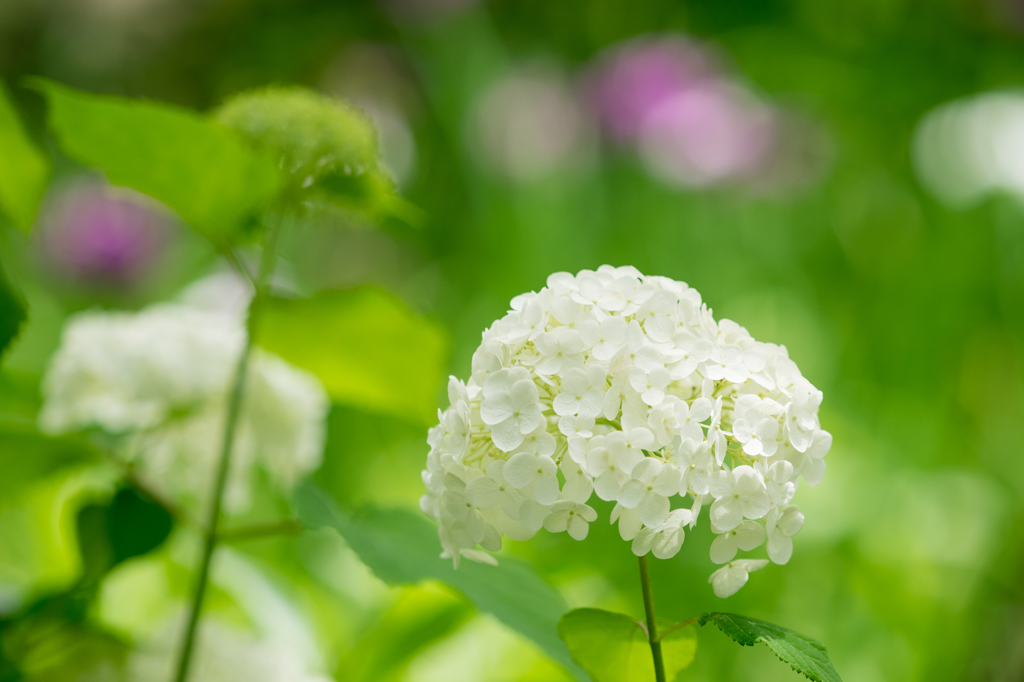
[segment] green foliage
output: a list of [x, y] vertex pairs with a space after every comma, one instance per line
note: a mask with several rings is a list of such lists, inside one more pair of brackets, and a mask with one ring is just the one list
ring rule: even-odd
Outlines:
[[699, 624], [702, 626], [712, 621], [719, 629], [738, 643], [745, 646], [752, 646], [758, 642], [764, 642], [778, 658], [789, 665], [796, 671], [815, 682], [842, 682], [828, 657], [824, 646], [815, 640], [779, 626], [763, 621], [733, 614], [719, 613], [707, 613], [700, 616]]
[[128, 644], [107, 632], [82, 620], [67, 610], [72, 605], [65, 596], [39, 603], [35, 612], [13, 620], [0, 621], [0, 679], [4, 682], [62, 682], [79, 679], [110, 679], [105, 677], [88, 677], [108, 673], [122, 663], [129, 649]]
[[2, 268], [0, 266], [0, 358], [17, 336], [26, 318], [26, 310], [20, 299], [11, 288]]
[[172, 524], [169, 513], [131, 488], [122, 488], [108, 501], [84, 505], [76, 516], [76, 528], [82, 571], [77, 581], [66, 589], [41, 596], [20, 610], [0, 620], [0, 680], [31, 680], [43, 682], [73, 679], [83, 671], [108, 669], [120, 665], [128, 650], [128, 645], [90, 621], [89, 615], [104, 577], [118, 564], [130, 558], [147, 553], [162, 544], [169, 535]]
[[120, 489], [108, 503], [87, 505], [80, 510], [78, 518], [78, 530], [80, 551], [86, 575], [102, 576], [125, 560], [148, 553], [163, 543], [169, 535], [173, 524], [173, 519], [166, 509], [134, 489], [127, 487]]
[[[565, 641], [574, 660], [588, 672], [594, 682], [648, 682], [655, 678], [652, 655], [646, 629], [637, 621], [623, 614], [591, 608], [574, 609], [563, 616], [558, 625], [559, 636]], [[667, 681], [679, 679], [680, 672], [693, 661], [696, 651], [696, 637], [691, 627], [675, 629], [666, 637], [661, 639], [662, 653]]]
[[439, 325], [417, 315], [391, 293], [372, 287], [362, 287], [350, 290], [324, 292], [308, 299], [270, 298], [255, 334], [260, 346], [317, 375], [333, 399], [339, 402], [429, 425], [435, 417], [436, 393], [444, 375], [448, 349], [448, 337]]
[[392, 180], [384, 173], [378, 169], [357, 176], [338, 173], [327, 175], [311, 188], [311, 201], [302, 202], [312, 218], [318, 209], [326, 213], [339, 209], [343, 214], [352, 213], [378, 223], [391, 217], [409, 226], [418, 228], [424, 224], [426, 217], [422, 211], [396, 193]]
[[274, 156], [297, 185], [309, 184], [333, 174], [359, 175], [377, 168], [377, 136], [372, 121], [360, 110], [339, 99], [327, 97], [306, 89], [272, 87], [240, 94], [230, 99], [215, 113], [215, 117], [226, 126], [240, 132], [253, 146]]
[[507, 626], [535, 642], [550, 656], [584, 679], [583, 673], [573, 664], [569, 651], [556, 635], [558, 621], [568, 608], [557, 591], [539, 577], [530, 565], [511, 557], [502, 557], [498, 567], [465, 560], [456, 571], [450, 561], [439, 558], [437, 528], [422, 515], [402, 509], [366, 509], [355, 515], [341, 509], [321, 490], [308, 483], [296, 490], [295, 502], [300, 520], [310, 528], [330, 527], [336, 530], [359, 557], [379, 578], [392, 585], [415, 584], [425, 580], [436, 580], [446, 583], [466, 596], [480, 610], [491, 614]]
[[0, 499], [13, 499], [22, 491], [34, 483], [61, 469], [100, 461], [101, 454], [82, 439], [74, 437], [51, 437], [40, 433], [33, 427], [16, 427], [4, 424], [0, 428], [0, 466], [5, 474], [0, 477]]
[[282, 177], [270, 156], [254, 152], [232, 133], [209, 119], [192, 112], [165, 104], [85, 93], [43, 79], [32, 79], [31, 84], [46, 96], [49, 106], [49, 124], [62, 150], [77, 162], [104, 170], [111, 183], [133, 188], [163, 202], [178, 213], [197, 232], [219, 244], [231, 240], [259, 209], [265, 208], [278, 192]]
[[[801, 491], [801, 510], [814, 522], [813, 537], [798, 536], [795, 558], [770, 581], [754, 576], [730, 607], [816, 634], [846, 673], [906, 682], [1004, 678], [1021, 669], [1018, 642], [1024, 571], [1024, 458], [1011, 456], [1024, 428], [1024, 211], [1009, 193], [962, 211], [941, 206], [917, 183], [910, 160], [915, 127], [931, 108], [956, 98], [1017, 85], [1024, 47], [1003, 2], [938, 2], [924, 18], [909, 2], [707, 2], [489, 3], [426, 30], [382, 21], [376, 2], [212, 3], [157, 42], [132, 40], [165, 15], [146, 11], [101, 27], [82, 2], [81, 30], [54, 34], [67, 20], [64, 3], [32, 3], [31, 21], [5, 21], [0, 56], [8, 73], [61, 73], [73, 84], [100, 83], [111, 92], [140, 90], [178, 102], [214, 103], [243, 84], [328, 82], [379, 95], [400, 108], [414, 137], [416, 158], [408, 196], [431, 212], [412, 264], [380, 253], [386, 234], [349, 236], [342, 261], [364, 265], [350, 275], [410, 288], [424, 270], [435, 275], [441, 294], [421, 293], [452, 334], [456, 373], [464, 377], [482, 330], [515, 294], [540, 287], [550, 272], [624, 263], [691, 283], [718, 314], [744, 324], [755, 336], [785, 344], [805, 375], [826, 393], [822, 420], [837, 436], [824, 485]], [[799, 115], [780, 131], [810, 141], [816, 122], [830, 139], [831, 164], [822, 180], [797, 195], [762, 198], [727, 188], [683, 190], [662, 186], [627, 149], [600, 147], [590, 171], [556, 173], [535, 185], [511, 184], [486, 173], [469, 127], [479, 95], [534, 52], [550, 55], [574, 76], [623, 39], [676, 32], [706, 40], [757, 94]], [[422, 432], [385, 417], [338, 409], [332, 414], [332, 446], [319, 477], [332, 493], [411, 504], [421, 492]], [[636, 562], [612, 525], [595, 522], [585, 543], [544, 532], [526, 547], [534, 564], [571, 586], [581, 603], [637, 603]], [[701, 613], [722, 607], [705, 583], [713, 567], [704, 552], [684, 552], [671, 562], [651, 562], [659, 611]], [[696, 682], [728, 682], [799, 676], [767, 660], [767, 649], [736, 650], [730, 637], [702, 636], [700, 656], [683, 674]], [[32, 341], [32, 372], [54, 345], [66, 302], [53, 298], [48, 283], [22, 280], [32, 268], [7, 265], [34, 307], [21, 341]], [[30, 507], [7, 495], [2, 549], [65, 537], [46, 512], [63, 498], [38, 494]], [[322, 599], [316, 638], [348, 648], [377, 615]], [[347, 57], [365, 41], [416, 67], [405, 74]], [[30, 584], [67, 572], [15, 561], [3, 570], [32, 577]], [[687, 547], [706, 548], [713, 538], [705, 521], [687, 535]], [[197, 262], [183, 258], [169, 264], [180, 282], [192, 275]], [[265, 562], [274, 571], [299, 559], [283, 549]], [[4, 359], [22, 370], [23, 342]], [[244, 551], [261, 551], [277, 542], [246, 543]], [[82, 296], [73, 308], [97, 303]], [[132, 588], [144, 596], [151, 582]]]
[[374, 220], [391, 215], [412, 225], [419, 221], [418, 211], [396, 195], [393, 183], [378, 165], [377, 132], [370, 118], [359, 109], [337, 98], [325, 96], [307, 89], [294, 87], [271, 87], [240, 94], [227, 101], [215, 114], [220, 122], [242, 134], [254, 148], [273, 156], [289, 176], [289, 193], [295, 205], [307, 207], [325, 203], [340, 208], [367, 214]]
[[385, 680], [398, 680], [412, 659], [424, 649], [450, 635], [469, 620], [473, 614], [473, 608], [469, 603], [441, 585], [403, 589], [396, 602], [386, 610], [372, 627], [366, 629], [354, 644], [349, 655], [338, 664], [336, 677], [351, 682], [381, 682]]
[[[29, 232], [33, 224], [39, 203], [50, 177], [50, 161], [28, 138], [5, 88], [0, 83], [0, 154], [0, 210], [7, 214], [15, 225], [24, 232]], [[0, 351], [3, 338], [2, 321], [0, 317]]]

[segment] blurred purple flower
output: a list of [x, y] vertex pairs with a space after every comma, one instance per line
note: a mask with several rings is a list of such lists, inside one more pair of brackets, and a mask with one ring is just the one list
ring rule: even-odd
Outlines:
[[637, 134], [644, 119], [667, 100], [712, 76], [714, 71], [713, 61], [707, 51], [683, 37], [636, 38], [624, 44], [603, 57], [592, 79], [592, 94], [601, 120], [612, 136], [620, 140], [629, 140]]
[[820, 177], [828, 158], [828, 139], [810, 120], [805, 120], [758, 98], [722, 67], [715, 50], [681, 35], [639, 37], [613, 47], [598, 59], [588, 78], [588, 90], [602, 128], [614, 140], [634, 146], [649, 172], [668, 184], [687, 187], [704, 187], [722, 183], [734, 183], [755, 194], [773, 194], [800, 188]]
[[648, 113], [641, 123], [639, 134], [639, 147], [642, 158], [652, 173], [671, 183], [689, 186], [703, 186], [726, 180], [746, 178], [759, 169], [774, 148], [775, 128], [774, 112], [738, 86], [719, 81], [706, 81], [701, 84], [678, 92]]
[[66, 185], [49, 201], [42, 218], [41, 245], [45, 260], [57, 273], [65, 277], [95, 283], [131, 283], [137, 281], [154, 263], [167, 244], [170, 233], [170, 218], [160, 207], [150, 200], [129, 190], [110, 187], [94, 180], [79, 180]]

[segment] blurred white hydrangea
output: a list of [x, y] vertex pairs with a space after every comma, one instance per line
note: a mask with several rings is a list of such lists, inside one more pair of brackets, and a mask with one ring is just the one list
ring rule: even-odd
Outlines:
[[[277, 643], [260, 639], [245, 632], [206, 618], [201, 625], [196, 654], [192, 662], [189, 678], [192, 682], [329, 682], [329, 677], [311, 672], [299, 656]], [[127, 682], [146, 682], [172, 679], [178, 657], [177, 636], [181, 631], [174, 619], [159, 635], [136, 647], [128, 657], [125, 665]]]
[[995, 192], [1003, 191], [1019, 197], [1024, 196], [1024, 97], [1021, 92], [989, 92], [943, 104], [931, 111], [922, 119], [915, 132], [912, 149], [912, 156], [918, 176], [924, 185], [941, 200], [954, 207], [968, 208]]
[[472, 377], [465, 383], [452, 376], [449, 383], [450, 408], [439, 413], [439, 425], [429, 431], [430, 451], [423, 477], [428, 493], [420, 500], [423, 511], [439, 522], [444, 557], [491, 562], [504, 534], [518, 541], [530, 538], [542, 527], [583, 541], [598, 514], [587, 503], [593, 495], [616, 504], [610, 516], [637, 555], [674, 556], [706, 505], [716, 539], [710, 550], [713, 562], [727, 565], [711, 578], [717, 596], [728, 597], [746, 582], [747, 574], [768, 562], [734, 559], [738, 551], [752, 551], [766, 542], [769, 559], [784, 565], [804, 518], [791, 502], [801, 478], [812, 486], [821, 481], [832, 436], [820, 428], [817, 412], [823, 395], [803, 377], [783, 346], [756, 341], [736, 322], [715, 319], [697, 291], [678, 281], [640, 274], [635, 268], [602, 266], [596, 271], [552, 274], [545, 288], [514, 298], [511, 311], [487, 330], [472, 360]]
[[469, 121], [468, 140], [471, 149], [484, 165], [499, 175], [518, 181], [528, 181], [545, 178], [554, 173], [589, 167], [593, 163], [595, 153], [593, 125], [566, 77], [555, 68], [540, 63], [520, 67], [490, 85], [478, 98]]
[[[70, 318], [43, 382], [44, 403], [39, 418], [41, 430], [56, 434], [96, 427], [118, 437], [118, 452], [141, 480], [158, 493], [185, 504], [202, 506], [208, 495], [222, 445], [226, 402], [246, 333], [239, 316], [175, 303], [153, 305], [139, 312], [86, 311]], [[325, 437], [325, 418], [330, 404], [319, 379], [258, 348], [251, 359], [243, 410], [238, 426], [225, 505], [233, 513], [249, 507], [254, 467], [259, 466], [279, 489], [289, 490], [301, 477], [319, 466]]]

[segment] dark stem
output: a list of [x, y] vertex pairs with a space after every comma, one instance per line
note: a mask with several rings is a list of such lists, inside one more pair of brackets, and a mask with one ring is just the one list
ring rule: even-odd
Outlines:
[[261, 309], [268, 290], [274, 266], [274, 253], [280, 226], [279, 221], [270, 221], [265, 237], [259, 273], [253, 298], [249, 305], [245, 344], [236, 366], [233, 385], [229, 395], [222, 444], [207, 523], [204, 530], [204, 544], [199, 571], [196, 581], [184, 638], [180, 650], [175, 678], [176, 682], [187, 682], [193, 652], [198, 624], [207, 586], [213, 554], [219, 539], [218, 531], [224, 492], [228, 478], [236, 429], [243, 404], [249, 361], [254, 343], [254, 334]]
[[654, 664], [656, 682], [662, 682], [666, 680], [660, 640], [657, 631], [653, 600], [646, 555], [639, 557], [639, 565], [642, 591], [646, 617], [648, 636]]

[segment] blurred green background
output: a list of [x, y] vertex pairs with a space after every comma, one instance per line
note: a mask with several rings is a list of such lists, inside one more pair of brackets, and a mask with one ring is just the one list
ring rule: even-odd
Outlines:
[[[94, 92], [147, 97], [206, 111], [239, 90], [269, 84], [299, 84], [352, 99], [378, 123], [383, 156], [403, 195], [427, 214], [422, 228], [345, 224], [299, 230], [283, 247], [284, 270], [302, 292], [369, 283], [387, 288], [446, 329], [451, 339], [450, 372], [466, 378], [481, 330], [503, 314], [514, 294], [539, 289], [550, 272], [626, 264], [690, 283], [719, 316], [737, 320], [758, 339], [785, 344], [808, 378], [825, 393], [821, 422], [836, 437], [823, 484], [798, 495], [806, 520], [789, 565], [768, 567], [727, 603], [712, 596], [706, 524], [691, 533], [678, 557], [651, 565], [659, 612], [679, 620], [713, 608], [741, 612], [791, 627], [824, 642], [847, 681], [1024, 680], [1024, 189], [1007, 163], [988, 173], [969, 202], [950, 201], [926, 179], [949, 170], [928, 167], [927, 144], [963, 150], [954, 125], [929, 138], [918, 131], [931, 110], [954, 100], [1024, 86], [1024, 8], [1012, 0], [703, 0], [693, 1], [389, 0], [341, 3], [324, 0], [6, 0], [0, 4], [0, 75], [12, 87], [37, 74]], [[316, 534], [237, 544], [215, 574], [212, 608], [309, 654], [335, 680], [545, 680], [565, 677], [532, 646], [440, 587], [386, 588], [332, 539]], [[75, 597], [89, 569], [83, 506], [149, 523], [112, 495], [114, 484], [87, 445], [70, 438], [42, 446], [11, 431], [0, 444], [0, 616], [48, 595], [64, 594], [50, 629], [35, 635], [73, 662], [102, 657], [103, 643], [66, 623], [91, 622], [125, 638], [147, 630], [184, 601], [189, 582], [186, 529], [99, 578], [93, 596]], [[4, 224], [0, 259], [13, 286], [27, 302], [29, 321], [2, 361], [0, 408], [5, 424], [31, 424], [39, 402], [39, 382], [67, 314], [95, 306], [134, 309], [167, 298], [217, 265], [209, 245], [170, 221], [142, 251], [143, 265], [110, 275], [61, 251], [60, 226], [74, 223], [77, 168], [46, 141], [43, 100], [29, 90], [14, 91], [31, 132], [55, 155], [55, 177], [31, 239]], [[427, 424], [333, 406], [327, 450], [315, 480], [346, 505], [417, 505]], [[585, 543], [545, 533], [511, 549], [532, 561], [573, 606], [599, 606], [642, 615], [634, 557], [612, 527], [597, 522]], [[684, 680], [798, 680], [763, 647], [740, 649], [706, 628]], [[708, 97], [665, 109], [639, 132], [615, 130], [633, 119], [601, 96], [636, 59], [641, 83], [610, 94], [617, 102], [679, 94], [701, 78]], [[1024, 116], [1002, 118], [1006, 137], [974, 135], [990, 154], [1022, 158], [1011, 131], [1024, 131]], [[37, 679], [75, 679], [41, 662]], [[948, 164], [966, 174], [975, 162], [951, 157]]]

